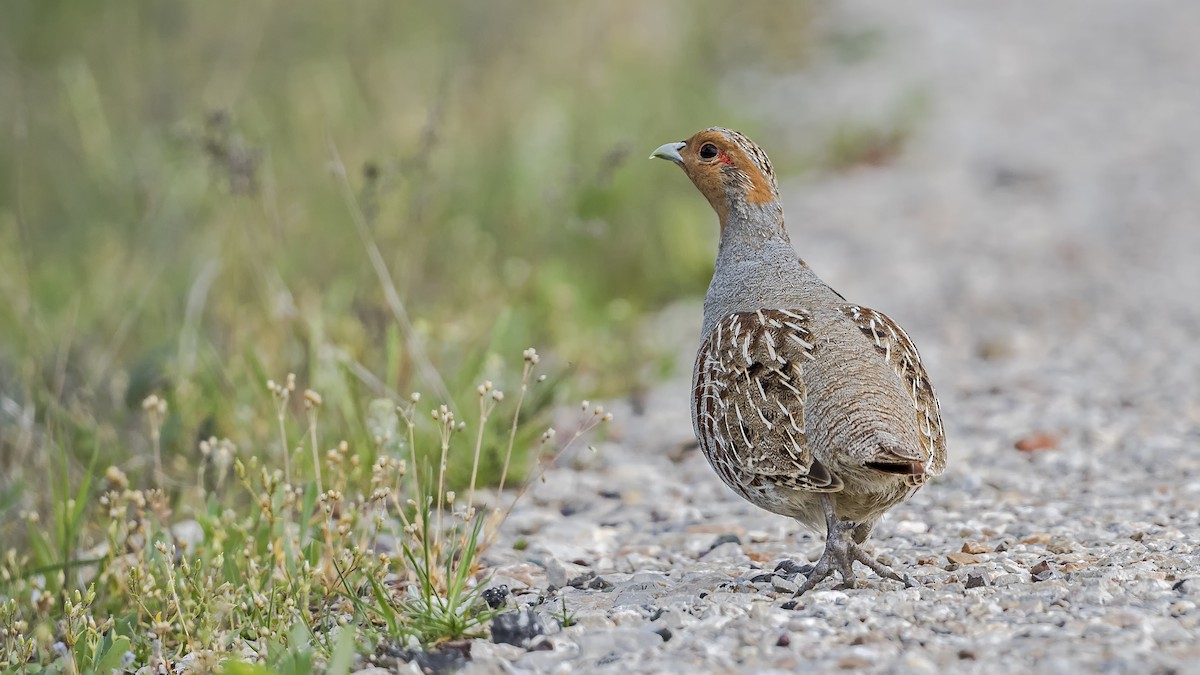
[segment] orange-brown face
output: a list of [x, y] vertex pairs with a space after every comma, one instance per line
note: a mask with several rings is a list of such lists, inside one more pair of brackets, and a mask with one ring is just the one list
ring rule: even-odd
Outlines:
[[775, 179], [769, 159], [759, 147], [741, 133], [727, 129], [714, 127], [697, 133], [685, 141], [661, 146], [652, 156], [673, 161], [681, 166], [700, 192], [704, 195], [717, 213], [724, 227], [731, 202], [741, 202], [751, 205], [759, 205], [775, 201], [778, 197]]

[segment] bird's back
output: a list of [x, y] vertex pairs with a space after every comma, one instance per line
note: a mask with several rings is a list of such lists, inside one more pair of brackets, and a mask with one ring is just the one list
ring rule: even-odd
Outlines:
[[705, 305], [705, 328], [694, 374], [693, 417], [702, 448], [718, 473], [733, 489], [764, 508], [808, 521], [817, 519], [815, 493], [837, 490], [849, 517], [869, 521], [906, 496], [929, 475], [939, 474], [945, 458], [937, 403], [911, 341], [893, 321], [881, 313], [845, 301], [797, 259], [787, 243], [787, 252], [773, 252], [774, 260], [763, 261], [761, 248], [753, 257], [729, 255], [718, 263]]

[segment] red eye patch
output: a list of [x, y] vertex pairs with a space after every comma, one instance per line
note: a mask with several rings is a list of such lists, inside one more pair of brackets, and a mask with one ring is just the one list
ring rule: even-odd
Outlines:
[[732, 159], [723, 151], [719, 151], [717, 158], [719, 162], [729, 165], [733, 165], [734, 163]]

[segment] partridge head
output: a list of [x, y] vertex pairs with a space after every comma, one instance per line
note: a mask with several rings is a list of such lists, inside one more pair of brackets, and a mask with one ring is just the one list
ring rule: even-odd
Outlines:
[[661, 158], [676, 162], [681, 167], [717, 213], [723, 230], [731, 214], [766, 205], [777, 205], [779, 197], [773, 168], [765, 152], [744, 135], [728, 129], [712, 128], [697, 133], [685, 141], [662, 145], [653, 153], [652, 158]]

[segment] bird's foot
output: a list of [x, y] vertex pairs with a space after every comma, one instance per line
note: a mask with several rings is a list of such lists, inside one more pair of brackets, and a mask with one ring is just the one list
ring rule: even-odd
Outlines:
[[872, 570], [881, 577], [901, 582], [907, 587], [914, 587], [917, 583], [907, 575], [903, 577], [864, 551], [853, 539], [852, 534], [857, 525], [855, 522], [838, 520], [834, 514], [831, 502], [826, 495], [822, 495], [822, 501], [825, 508], [828, 532], [825, 550], [806, 580], [795, 593], [793, 598], [810, 590], [835, 572], [839, 573], [846, 587], [853, 588], [857, 585], [853, 567], [855, 562], [861, 563]]
[[835, 572], [839, 573], [846, 588], [854, 588], [857, 582], [853, 567], [854, 563], [858, 562], [868, 567], [881, 577], [890, 579], [904, 583], [906, 587], [912, 587], [916, 582], [909, 577], [900, 575], [868, 554], [857, 544], [845, 536], [832, 536], [827, 540], [825, 551], [805, 581], [793, 596], [798, 596], [810, 590]]

